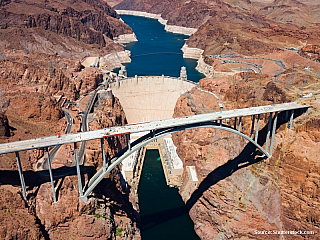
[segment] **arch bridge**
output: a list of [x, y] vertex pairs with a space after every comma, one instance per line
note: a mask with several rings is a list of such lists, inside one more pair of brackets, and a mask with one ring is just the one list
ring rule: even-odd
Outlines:
[[[263, 154], [264, 158], [268, 158], [272, 156], [275, 135], [277, 126], [287, 122], [287, 128], [291, 129], [293, 118], [308, 110], [311, 106], [295, 102], [281, 104], [239, 109], [174, 118], [162, 120], [131, 124], [124, 126], [114, 127], [85, 132], [61, 135], [60, 137], [56, 136], [46, 137], [10, 143], [0, 144], [0, 154], [3, 154], [15, 152], [22, 189], [23, 197], [27, 202], [26, 188], [19, 153], [21, 151], [42, 148], [46, 149], [49, 174], [52, 188], [53, 197], [53, 201], [57, 202], [51, 165], [52, 161], [47, 147], [73, 143], [75, 150], [75, 158], [79, 189], [79, 196], [82, 201], [86, 201], [89, 195], [105, 176], [128, 156], [149, 143], [168, 134], [188, 129], [203, 128], [210, 128], [228, 131], [238, 135], [246, 139], [251, 143]], [[81, 179], [81, 175], [79, 159], [79, 154], [76, 143], [96, 139], [100, 139], [101, 143], [102, 159], [103, 166], [84, 185]], [[115, 155], [114, 157], [107, 161], [104, 146], [104, 138], [119, 135], [126, 135], [127, 139], [127, 146]], [[244, 134], [242, 130], [242, 117], [248, 117], [252, 118], [251, 125], [251, 130], [249, 135]], [[269, 115], [267, 124], [264, 131], [259, 129], [261, 114], [265, 114]], [[147, 133], [130, 144], [130, 133], [147, 132]], [[278, 117], [281, 112], [281, 118]], [[260, 141], [261, 138], [266, 140]], [[264, 142], [266, 146], [263, 148]], [[232, 122], [232, 125], [228, 124]], [[233, 119], [233, 121], [228, 120]]]

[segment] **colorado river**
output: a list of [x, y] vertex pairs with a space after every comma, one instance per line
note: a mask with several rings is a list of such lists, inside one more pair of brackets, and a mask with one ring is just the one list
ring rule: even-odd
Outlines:
[[159, 159], [159, 154], [157, 150], [148, 150], [146, 154], [141, 177], [138, 194], [139, 194], [139, 199], [141, 222], [141, 230], [142, 240], [195, 240], [200, 238], [194, 233], [193, 224], [187, 212], [184, 204], [179, 194], [177, 189], [167, 187], [165, 177], [162, 169], [162, 165]]
[[[167, 186], [160, 159], [159, 154], [157, 150], [148, 150], [145, 158], [138, 190], [141, 220], [141, 230], [142, 240], [187, 240], [199, 239], [194, 230], [194, 226], [189, 216], [184, 203], [176, 188], [171, 188]], [[127, 45], [125, 48], [131, 51], [132, 62], [126, 65], [128, 76], [141, 75], [162, 75], [178, 77], [182, 66], [186, 66], [187, 70], [188, 79], [197, 82], [204, 76], [195, 70], [196, 64], [196, 60], [190, 59], [183, 59], [181, 48], [188, 36], [166, 32], [163, 26], [157, 20], [133, 16], [121, 15], [121, 17], [134, 31], [137, 37], [138, 41]]]

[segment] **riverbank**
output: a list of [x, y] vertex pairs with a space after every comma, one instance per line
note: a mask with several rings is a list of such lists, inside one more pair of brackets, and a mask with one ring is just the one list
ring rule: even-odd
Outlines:
[[163, 19], [161, 16], [161, 14], [156, 14], [139, 11], [127, 10], [116, 10], [116, 12], [120, 15], [128, 15], [144, 17], [148, 18], [157, 19], [161, 24], [165, 26], [165, 30], [169, 32], [187, 35], [190, 36], [198, 30], [195, 28], [190, 28], [173, 25], [168, 25], [167, 22], [168, 20]]

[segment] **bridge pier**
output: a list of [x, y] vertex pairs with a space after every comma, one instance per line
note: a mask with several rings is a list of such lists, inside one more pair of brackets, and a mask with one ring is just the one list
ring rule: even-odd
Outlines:
[[271, 157], [272, 156], [274, 141], [274, 140], [276, 129], [278, 114], [278, 112], [276, 112], [274, 118], [272, 133], [271, 138], [270, 149], [269, 153]]
[[17, 163], [19, 174], [22, 190], [23, 197], [26, 202], [27, 200], [26, 191], [26, 187], [23, 174], [21, 163], [20, 159], [19, 152], [15, 152], [16, 156]]
[[53, 180], [53, 176], [51, 166], [50, 154], [49, 153], [48, 147], [46, 147], [47, 157], [48, 167], [50, 179], [52, 190], [54, 204], [55, 203], [57, 202], [56, 197], [54, 184]]
[[291, 110], [290, 120], [289, 121], [287, 125], [287, 128], [290, 129], [292, 128], [292, 124], [294, 115], [294, 110]]
[[252, 118], [252, 124], [250, 136], [252, 140], [253, 138], [255, 124], [255, 115], [253, 115]]
[[126, 134], [126, 138], [128, 150], [130, 151], [131, 150], [130, 137], [130, 133], [128, 134]]
[[254, 140], [257, 144], [258, 139], [259, 131], [260, 118], [260, 114], [258, 114], [257, 125], [256, 127], [255, 140]]
[[242, 117], [239, 117], [238, 131], [241, 132], [242, 122]]
[[106, 159], [104, 145], [104, 138], [99, 139], [101, 140], [101, 149], [103, 166], [104, 171], [106, 171], [107, 168]]
[[268, 151], [270, 136], [271, 125], [272, 121], [272, 117], [273, 113], [271, 112], [269, 116], [268, 126], [266, 138], [265, 143], [265, 150]]
[[[28, 140], [11, 143], [0, 144], [0, 154], [15, 152], [22, 189], [23, 199], [27, 201], [26, 187], [20, 160], [19, 152], [22, 151], [40, 148], [45, 148], [47, 156], [48, 166], [53, 196], [53, 202], [57, 201], [55, 192], [49, 152], [47, 147], [52, 146], [74, 143], [76, 172], [77, 172], [80, 201], [86, 202], [89, 195], [94, 189], [104, 178], [107, 174], [132, 153], [139, 150], [147, 144], [155, 141], [163, 136], [187, 129], [204, 128], [209, 128], [223, 130], [239, 135], [255, 145], [257, 149], [264, 154], [263, 158], [270, 158], [272, 155], [277, 127], [279, 113], [283, 112], [286, 117], [285, 121], [289, 129], [292, 129], [293, 118], [302, 114], [301, 110], [308, 110], [310, 106], [298, 103], [286, 103], [284, 104], [272, 105], [257, 107], [234, 110], [181, 117], [173, 119], [166, 119], [159, 121], [153, 121], [128, 125], [119, 127], [114, 127], [87, 132], [75, 133], [69, 135], [65, 134], [58, 138], [55, 136]], [[100, 139], [103, 165], [88, 181], [84, 188], [83, 186], [79, 163], [79, 154], [76, 142]], [[107, 162], [104, 147], [104, 137], [112, 137], [116, 135], [126, 135], [128, 147], [124, 148]], [[261, 114], [269, 115], [269, 120], [267, 124], [263, 129], [263, 133], [267, 129], [266, 135], [265, 148], [258, 143], [259, 130], [259, 126]], [[252, 117], [252, 121], [251, 132], [247, 135], [241, 132], [242, 124], [242, 117]], [[130, 143], [130, 139], [129, 133], [149, 132], [136, 140]], [[227, 125], [223, 124], [223, 119], [234, 119], [234, 123]], [[297, 110], [296, 115], [294, 110]]]
[[81, 173], [80, 171], [79, 160], [77, 146], [77, 142], [74, 142], [75, 159], [76, 161], [76, 168], [78, 180], [78, 184], [79, 190], [80, 199], [82, 202], [86, 202], [87, 200], [87, 198], [83, 195], [83, 191], [81, 177]]

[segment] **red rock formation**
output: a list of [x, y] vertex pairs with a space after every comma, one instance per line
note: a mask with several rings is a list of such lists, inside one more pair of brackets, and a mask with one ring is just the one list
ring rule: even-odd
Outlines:
[[41, 231], [41, 227], [34, 216], [27, 211], [29, 210], [25, 207], [25, 203], [21, 196], [17, 194], [17, 189], [11, 187], [1, 186], [0, 193], [0, 204], [1, 208], [0, 221], [1, 222], [0, 229], [0, 237], [3, 239], [46, 239]]
[[314, 45], [310, 45], [312, 44], [308, 45], [300, 50], [300, 54], [305, 57], [313, 60], [320, 61], [320, 46]]
[[[132, 33], [131, 28], [119, 20], [118, 14], [101, 0], [65, 1], [21, 1], [17, 2], [0, 0], [0, 73], [1, 105], [4, 99], [9, 103], [5, 110], [6, 115], [0, 116], [1, 133], [6, 134], [9, 121], [11, 128], [11, 137], [1, 136], [1, 142], [15, 141], [57, 134], [64, 131], [66, 124], [61, 107], [64, 98], [75, 101], [79, 96], [95, 90], [103, 78], [100, 70], [92, 68], [81, 69], [79, 62], [84, 56], [106, 54], [124, 49], [121, 45], [113, 43], [112, 38], [125, 33]], [[10, 184], [1, 187], [0, 192], [7, 187], [14, 195], [0, 203], [0, 208], [5, 207], [8, 201], [13, 201], [11, 213], [1, 215], [1, 223], [0, 238], [27, 239], [81, 239], [85, 238], [100, 239], [116, 239], [116, 228], [123, 228], [122, 234], [124, 238], [139, 238], [139, 231], [136, 225], [138, 217], [129, 200], [129, 193], [125, 192], [120, 185], [119, 169], [115, 169], [101, 184], [105, 187], [95, 189], [88, 203], [79, 202], [77, 177], [73, 176], [55, 180], [58, 203], [53, 205], [51, 187], [46, 178], [33, 172], [33, 167], [44, 154], [43, 148], [35, 151], [21, 152], [20, 154], [28, 190], [28, 203], [24, 203], [21, 196], [16, 193], [21, 189], [9, 185], [20, 186], [14, 154], [0, 155], [0, 167], [7, 170], [1, 173], [1, 184]], [[88, 143], [87, 168], [90, 175], [101, 165], [101, 157], [100, 142]], [[58, 167], [70, 164], [74, 158], [74, 149], [67, 145], [62, 148], [63, 160], [58, 153], [51, 166]], [[125, 117], [117, 100], [109, 109], [113, 113], [105, 121], [112, 125], [123, 124]], [[118, 138], [115, 142], [111, 141], [106, 144], [106, 151], [110, 156], [123, 147], [125, 139]], [[74, 132], [79, 128], [79, 119], [74, 115], [75, 123]], [[12, 220], [12, 214], [21, 216]], [[88, 175], [84, 173], [84, 178], [88, 180]], [[99, 122], [96, 127], [101, 127]]]
[[[188, 208], [191, 217], [195, 224], [195, 230], [201, 239], [243, 238], [250, 239], [278, 239], [280, 235], [257, 235], [254, 231], [273, 230], [289, 230], [313, 231], [316, 235], [319, 231], [319, 225], [320, 213], [318, 209], [319, 201], [319, 193], [317, 185], [320, 180], [319, 155], [319, 109], [314, 109], [310, 116], [303, 115], [294, 121], [294, 129], [289, 131], [282, 126], [277, 131], [273, 156], [268, 161], [263, 161], [251, 152], [255, 149], [237, 135], [221, 131], [200, 129], [184, 131], [173, 135], [173, 140], [178, 147], [177, 151], [185, 166], [195, 165], [199, 180], [199, 186], [192, 192], [188, 186], [187, 182], [189, 178], [186, 171], [183, 176], [184, 182], [180, 192]], [[291, 101], [290, 97], [280, 80], [277, 84], [268, 81], [268, 76], [250, 74], [247, 83], [243, 74], [238, 74], [233, 77], [232, 83], [226, 92], [221, 86], [224, 80], [225, 85], [231, 81], [220, 79], [205, 79], [200, 81], [200, 86], [212, 91], [224, 101], [228, 108], [239, 108], [270, 104], [276, 102]], [[183, 96], [178, 100], [175, 110], [175, 116], [182, 116], [186, 114], [193, 114], [193, 108], [201, 109], [201, 105], [194, 106]], [[251, 118], [242, 118], [242, 128], [245, 133], [250, 133]], [[315, 235], [286, 235], [285, 239], [314, 239]], [[204, 102], [209, 101], [208, 96], [196, 96], [191, 92], [190, 99]], [[266, 119], [263, 115], [260, 124], [260, 130], [264, 127]]]
[[310, 12], [312, 7], [296, 1], [276, 1], [260, 9], [253, 6], [251, 1], [216, 0], [208, 2], [204, 1], [193, 1], [187, 2], [178, 0], [172, 1], [157, 1], [125, 0], [114, 7], [117, 9], [124, 9], [141, 11], [159, 14], [165, 19], [168, 20], [167, 24], [188, 27], [198, 28], [198, 31], [190, 37], [187, 41], [188, 46], [199, 48], [205, 50], [204, 55], [213, 55], [232, 51], [248, 55], [252, 55], [270, 53], [277, 51], [285, 46], [300, 46], [302, 41], [317, 44], [320, 34], [317, 27], [318, 19], [317, 15], [311, 16]]
[[3, 113], [1, 113], [0, 116], [0, 136], [3, 136], [10, 137], [10, 130], [8, 121], [7, 116]]

